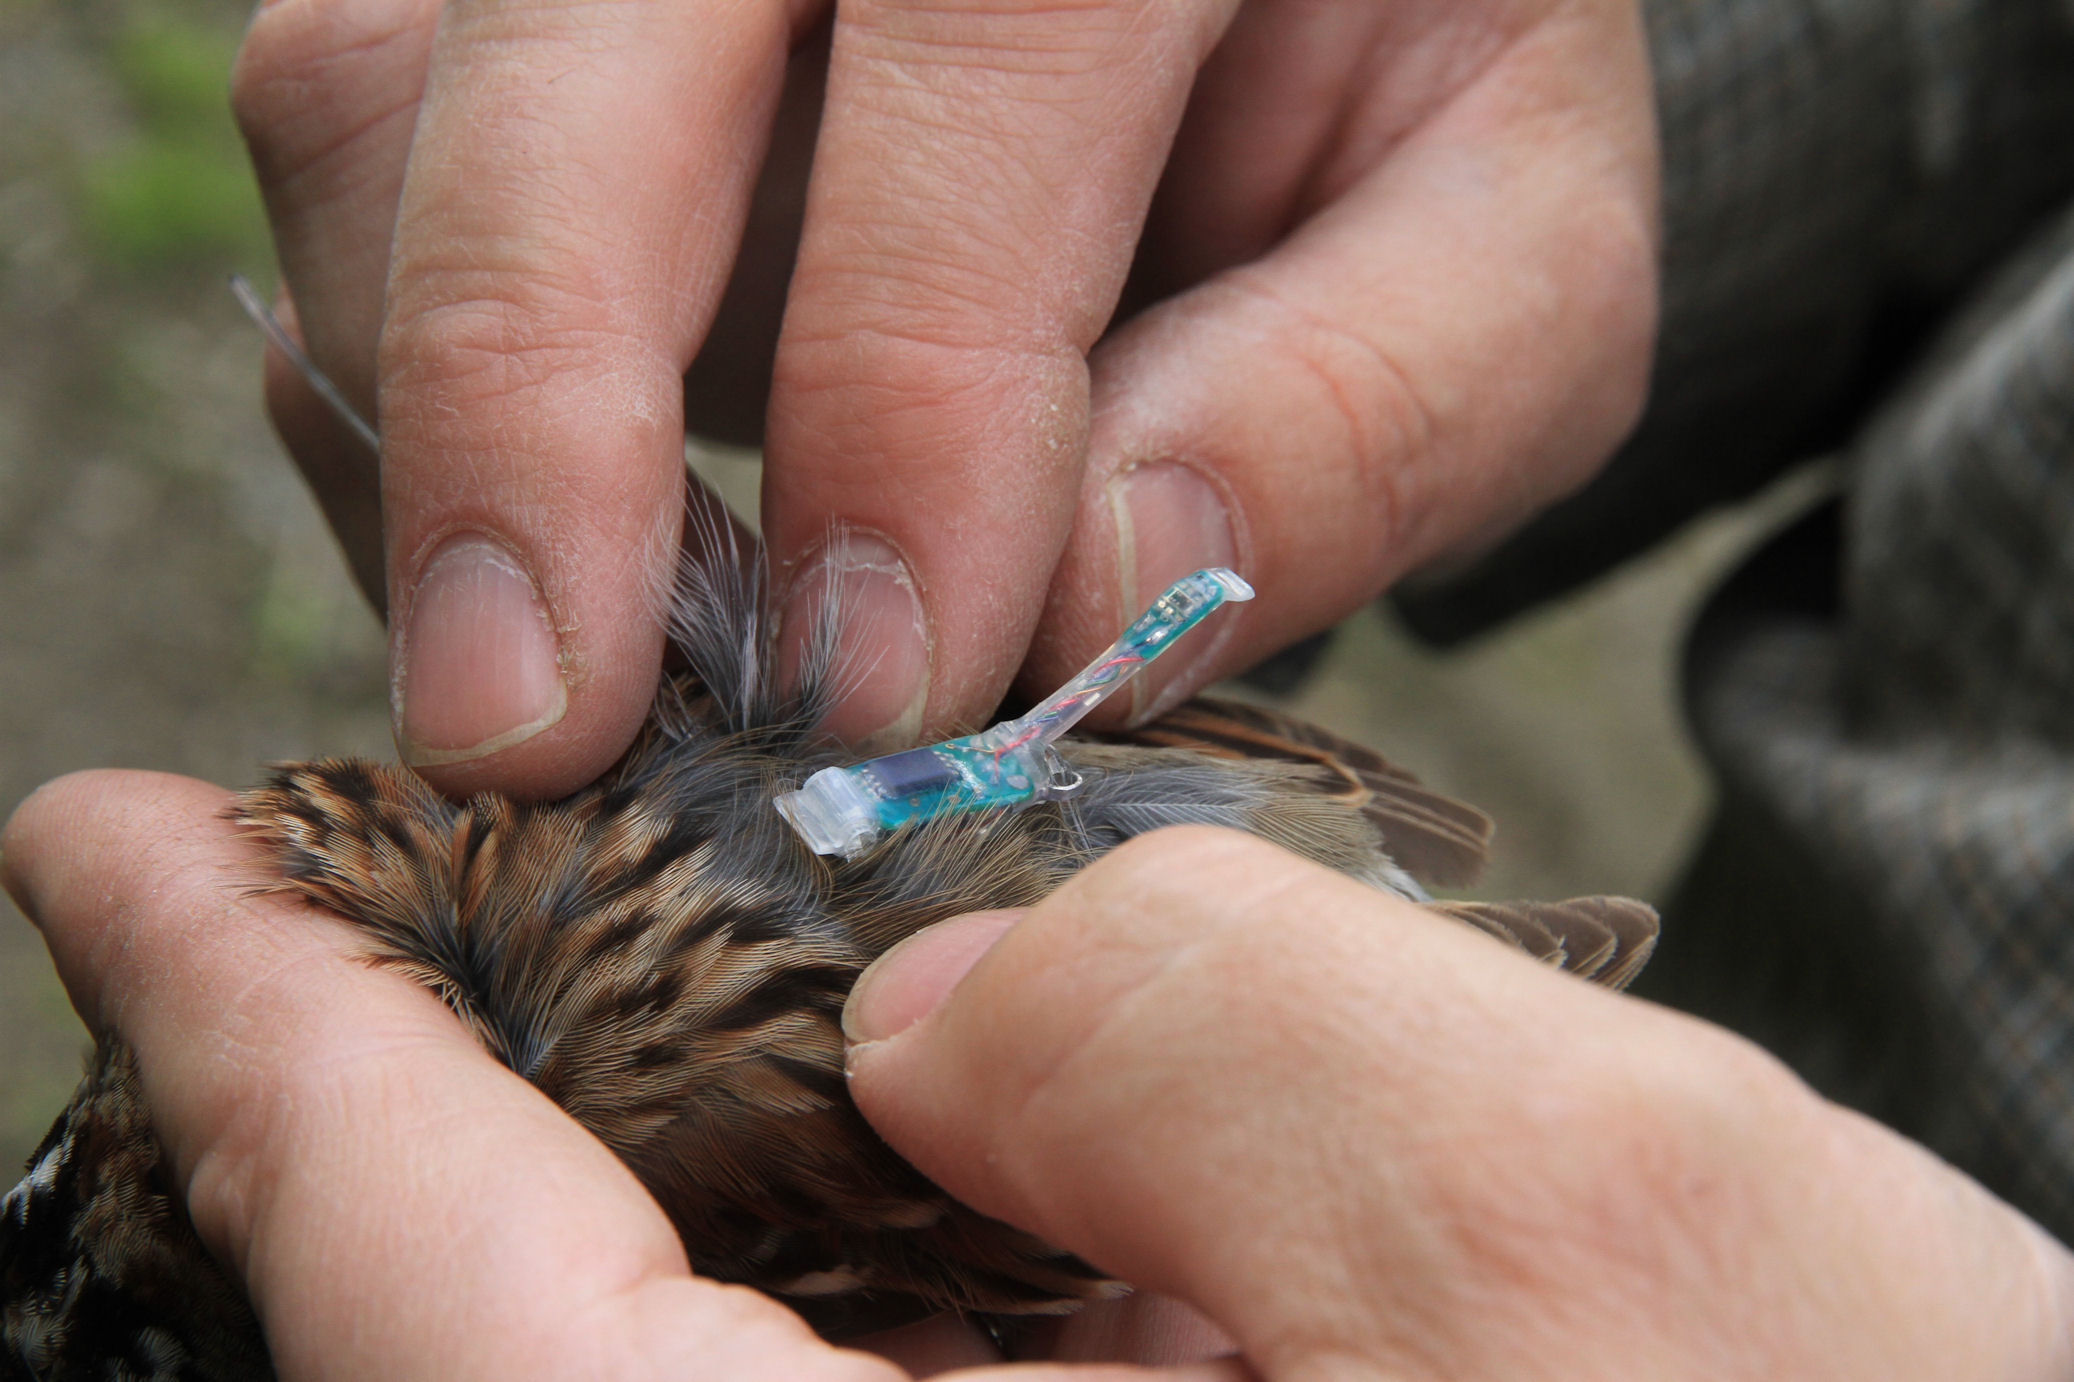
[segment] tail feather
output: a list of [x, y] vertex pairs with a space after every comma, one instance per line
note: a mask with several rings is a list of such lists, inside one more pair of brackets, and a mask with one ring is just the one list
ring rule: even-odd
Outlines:
[[1640, 971], [1654, 949], [1661, 926], [1656, 911], [1644, 903], [1624, 897], [1596, 896], [1551, 903], [1450, 901], [1425, 904], [1431, 909], [1521, 949], [1531, 956], [1612, 989], [1623, 989]]
[[1494, 826], [1484, 812], [1422, 785], [1414, 775], [1372, 750], [1297, 719], [1257, 706], [1200, 697], [1145, 726], [1118, 737], [1130, 742], [1167, 748], [1186, 748], [1228, 759], [1275, 760], [1317, 769], [1327, 784], [1324, 795], [1359, 813], [1380, 831], [1390, 857], [1415, 879], [1430, 885], [1453, 887], [1472, 883], [1485, 862]]

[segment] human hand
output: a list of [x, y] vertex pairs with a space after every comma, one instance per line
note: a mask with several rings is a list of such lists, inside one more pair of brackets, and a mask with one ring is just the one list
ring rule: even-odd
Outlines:
[[[2025, 1220], [1910, 1144], [1819, 1099], [1726, 1033], [1548, 972], [1478, 937], [1241, 837], [1185, 829], [1127, 846], [1020, 919], [982, 915], [933, 928], [887, 959], [852, 1001], [853, 1092], [895, 1146], [952, 1189], [1129, 1277], [1190, 1301], [1228, 1330], [1246, 1357], [1163, 1373], [1202, 1382], [1318, 1375], [1983, 1378], [2064, 1376], [2074, 1278], [2066, 1253]], [[414, 984], [356, 961], [344, 927], [236, 885], [252, 854], [221, 816], [225, 793], [181, 778], [100, 772], [61, 780], [25, 803], [3, 838], [6, 885], [42, 928], [81, 1013], [128, 1038], [197, 1226], [249, 1287], [284, 1377], [698, 1376], [897, 1382], [901, 1367], [819, 1343], [788, 1311], [753, 1292], [691, 1279], [670, 1226], [619, 1161], [481, 1049], [441, 1004]], [[1051, 1341], [1060, 1356], [1175, 1357], [1199, 1351], [1206, 1334], [1143, 1317], [1107, 1334], [1094, 1306]], [[882, 1342], [919, 1376], [986, 1357], [973, 1336], [942, 1327]], [[1069, 1376], [1106, 1382], [1143, 1373], [1091, 1366]]]
[[261, 861], [224, 814], [230, 794], [191, 779], [107, 771], [64, 778], [28, 798], [0, 838], [6, 887], [42, 931], [77, 1009], [96, 1031], [117, 1030], [133, 1047], [159, 1136], [195, 1224], [214, 1252], [247, 1286], [283, 1378], [713, 1377], [887, 1380], [894, 1370], [824, 1349], [793, 1315], [753, 1292], [691, 1280], [676, 1236], [654, 1203], [617, 1158], [519, 1078], [493, 1061], [428, 990], [358, 959], [346, 925], [308, 907], [250, 889]]
[[1679, 1378], [2053, 1379], [2074, 1372], [2074, 1258], [2035, 1226], [1917, 1146], [1816, 1096], [1757, 1048], [1706, 1024], [1572, 980], [1400, 902], [1245, 837], [1190, 827], [1130, 842], [1023, 915], [961, 918], [917, 935], [860, 978], [847, 1012], [852, 1096], [893, 1147], [967, 1203], [1074, 1249], [1122, 1278], [1187, 1301], [1225, 1328], [1260, 1378]]
[[[864, 672], [835, 729], [899, 741], [983, 717], [1023, 661], [1030, 689], [1050, 691], [1183, 570], [1220, 562], [1242, 568], [1263, 596], [1155, 671], [1114, 714], [1145, 713], [1345, 613], [1410, 568], [1486, 535], [1584, 478], [1638, 410], [1653, 318], [1654, 148], [1645, 58], [1634, 0], [1458, 0], [972, 6], [869, 0], [834, 7], [825, 78], [810, 38], [832, 7], [796, 0], [689, 6], [644, 0], [541, 6], [483, 0], [276, 0], [255, 14], [235, 83], [301, 329], [315, 358], [383, 427], [382, 478], [277, 360], [269, 403], [371, 594], [389, 601], [398, 743], [441, 787], [556, 795], [592, 778], [625, 746], [646, 710], [663, 644], [652, 610], [679, 536], [683, 388], [760, 411], [760, 361], [771, 361], [764, 523], [795, 616], [819, 597], [830, 566], [855, 574], [850, 638]], [[793, 224], [804, 223], [775, 344], [713, 328], [745, 223], [752, 226], [724, 319], [773, 335]], [[787, 183], [813, 146], [811, 185]]]

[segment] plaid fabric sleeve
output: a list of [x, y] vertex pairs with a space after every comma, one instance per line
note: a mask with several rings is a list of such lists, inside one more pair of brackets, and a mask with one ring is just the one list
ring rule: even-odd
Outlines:
[[[1923, 1137], [2069, 1242], [2074, 1240], [2074, 207], [1982, 290], [1854, 441], [1829, 541], [1803, 525], [1758, 556], [1714, 601], [1695, 633], [1688, 674], [1692, 719], [1725, 787], [1726, 814], [1694, 881], [1666, 913], [1666, 953], [1690, 918], [1688, 962], [1667, 969], [1668, 997], [1750, 1027], [1815, 1080]], [[1745, 1002], [1721, 1008], [1739, 970]], [[1878, 972], [1882, 993], [1852, 977]]]
[[1664, 313], [1651, 403], [1639, 430], [1590, 487], [1547, 513], [1477, 564], [1438, 583], [1406, 582], [1393, 597], [1413, 627], [1435, 642], [1456, 642], [1601, 573], [1712, 505], [1744, 496], [1793, 462], [1840, 445], [1973, 284], [2074, 192], [2074, 11], [2065, 0], [1646, 0], [1665, 165]]

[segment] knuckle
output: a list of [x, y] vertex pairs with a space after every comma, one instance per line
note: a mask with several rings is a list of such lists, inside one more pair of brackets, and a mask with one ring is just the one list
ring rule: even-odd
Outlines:
[[249, 143], [268, 143], [275, 128], [294, 107], [298, 86], [309, 60], [306, 26], [291, 23], [289, 15], [278, 9], [258, 11], [240, 43], [231, 72], [229, 93], [232, 112]]
[[393, 423], [410, 430], [444, 417], [479, 416], [482, 406], [536, 398], [556, 380], [592, 378], [621, 361], [626, 343], [595, 299], [537, 272], [501, 274], [493, 285], [450, 285], [459, 291], [438, 295], [439, 283], [420, 283], [417, 291], [401, 295], [383, 329], [378, 362], [385, 430]]
[[354, 140], [360, 133], [418, 97], [436, 6], [421, 0], [392, 0], [375, 4], [340, 4], [319, 0], [280, 0], [257, 11], [242, 40], [230, 76], [230, 105], [263, 180], [279, 184]]
[[[1793, 1140], [1815, 1098], [1786, 1068], [1752, 1044], [1688, 1019], [1664, 1017], [1677, 1026], [1655, 1042], [1624, 1041], [1615, 1050], [1584, 1043], [1538, 1086], [1535, 1098], [1507, 1101], [1503, 1126], [1489, 1127], [1469, 1153], [1434, 1169], [1430, 1181], [1459, 1246], [1493, 1274], [1556, 1292], [1572, 1291], [1579, 1262], [1607, 1282], [1660, 1281], [1676, 1275], [1701, 1285], [1725, 1270], [1714, 1255], [1729, 1239], [1719, 1227], [1764, 1215], [1769, 1183], [1764, 1170]], [[1522, 1173], [1540, 1184], [1522, 1187]]]
[[838, 23], [870, 32], [887, 53], [913, 68], [974, 69], [1052, 79], [1104, 70], [1130, 61], [1150, 43], [1182, 48], [1190, 67], [1201, 61], [1221, 31], [1222, 6], [1172, 3], [1166, 0], [950, 0], [860, 0], [839, 13]]
[[[777, 357], [773, 393], [790, 401], [773, 423], [786, 446], [842, 457], [866, 451], [884, 458], [883, 466], [909, 469], [911, 482], [926, 484], [947, 473], [944, 457], [971, 457], [975, 470], [995, 456], [1023, 456], [1027, 464], [1065, 468], [1078, 463], [1077, 438], [1051, 445], [1063, 428], [1084, 425], [1084, 404], [1073, 403], [1065, 416], [1060, 402], [1085, 399], [1088, 369], [1083, 355], [1064, 341], [1003, 338], [971, 309], [916, 307], [900, 318], [790, 329]], [[868, 476], [845, 469], [828, 477], [834, 485], [879, 486], [887, 478], [884, 468]], [[985, 492], [960, 498], [963, 504], [992, 502]]]
[[1296, 357], [1317, 382], [1346, 430], [1348, 455], [1369, 470], [1390, 460], [1430, 454], [1441, 432], [1441, 425], [1407, 367], [1378, 344], [1344, 324], [1312, 316], [1306, 323], [1307, 349], [1298, 350]]
[[269, 1147], [277, 1141], [279, 1119], [266, 1111], [264, 1100], [252, 1099], [231, 1104], [200, 1146], [194, 1148], [185, 1187], [187, 1211], [198, 1232], [238, 1270], [243, 1270], [261, 1228], [265, 1207], [278, 1194], [282, 1171], [279, 1158], [269, 1155]]
[[[840, 340], [862, 329], [883, 336], [892, 344], [940, 350], [1036, 350], [1063, 346], [1069, 337], [1070, 295], [1034, 280], [1025, 267], [1042, 247], [1021, 242], [1019, 230], [980, 213], [946, 188], [920, 188], [897, 216], [885, 211], [870, 228], [869, 239], [823, 255], [802, 269], [796, 289], [809, 311], [789, 333], [799, 343]], [[977, 179], [960, 179], [968, 189]]]
[[[857, 0], [840, 19], [894, 39], [908, 40], [921, 50], [934, 49], [938, 58], [969, 57], [982, 53], [1012, 60], [1028, 53], [1027, 43], [1016, 42], [1034, 27], [1048, 24], [1083, 29], [1095, 22], [1106, 21], [1104, 26], [1119, 24], [1158, 8], [1147, 0], [872, 0]], [[969, 46], [945, 47], [950, 38]]]
[[1274, 289], [1259, 273], [1241, 268], [1230, 276], [1232, 289], [1247, 298], [1265, 318], [1278, 355], [1295, 374], [1295, 382], [1307, 381], [1321, 406], [1315, 415], [1334, 419], [1339, 433], [1337, 468], [1359, 486], [1355, 493], [1373, 513], [1369, 530], [1384, 533], [1383, 546], [1393, 545], [1393, 527], [1405, 512], [1395, 479], [1432, 454], [1445, 435], [1444, 426], [1412, 372], [1390, 351], [1352, 326]]

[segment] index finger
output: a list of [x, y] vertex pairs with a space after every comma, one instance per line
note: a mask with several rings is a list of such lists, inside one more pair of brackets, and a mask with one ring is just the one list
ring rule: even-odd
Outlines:
[[640, 0], [523, 3], [453, 0], [443, 8], [401, 192], [378, 360], [395, 725], [404, 759], [449, 793], [492, 788], [528, 797], [556, 797], [597, 776], [630, 742], [653, 696], [664, 642], [657, 610], [674, 566], [683, 509], [682, 377], [709, 325], [736, 249], [793, 32], [810, 6], [763, 0], [687, 6]]
[[[1088, 352], [1113, 313], [1149, 201], [1196, 71], [1227, 21], [1236, 0], [1146, 6], [1124, 0], [960, 6], [925, 0], [859, 0], [836, 8], [827, 96], [799, 257], [774, 371], [763, 513], [774, 559], [791, 572], [795, 629], [835, 583], [845, 604], [858, 687], [830, 721], [841, 736], [891, 744], [979, 719], [994, 707], [1027, 646], [1072, 519], [1088, 435]], [[1200, 565], [1222, 564], [1230, 554], [1205, 550]]]
[[300, 905], [249, 893], [254, 854], [223, 815], [228, 795], [204, 783], [154, 774], [101, 772], [65, 778], [30, 797], [4, 832], [5, 884], [44, 933], [74, 1001], [95, 1027], [115, 1029], [133, 1046], [156, 1126], [203, 1239], [244, 1276], [282, 1376], [339, 1378], [722, 1377], [892, 1382], [904, 1374], [879, 1360], [826, 1348], [789, 1311], [755, 1292], [692, 1278], [672, 1226], [621, 1162], [529, 1085], [490, 1058], [430, 992], [356, 959], [346, 928]]

